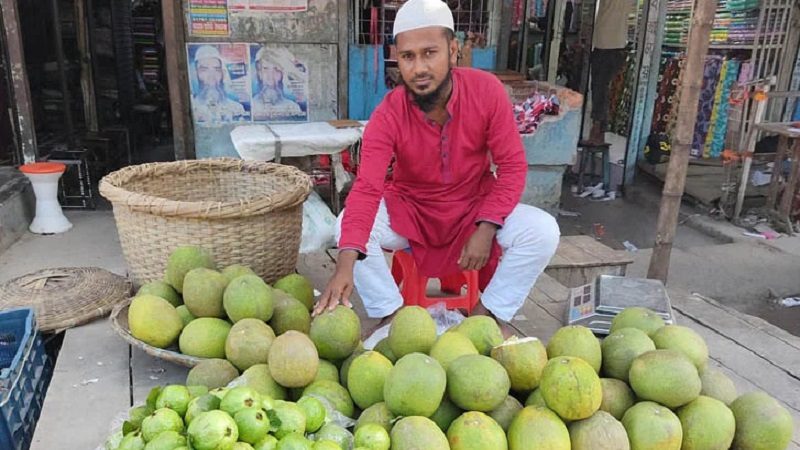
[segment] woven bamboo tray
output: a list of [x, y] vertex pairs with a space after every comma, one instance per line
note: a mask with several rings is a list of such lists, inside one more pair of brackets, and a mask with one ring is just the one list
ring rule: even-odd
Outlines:
[[298, 255], [302, 226], [302, 205], [312, 188], [310, 177], [297, 168], [266, 162], [222, 158], [145, 164], [126, 167], [108, 175], [101, 180], [100, 193], [111, 202], [123, 252], [135, 287], [150, 281], [162, 279], [169, 254], [178, 246], [187, 245], [199, 246], [210, 252], [219, 268], [234, 264], [247, 265], [269, 284], [294, 271]]
[[111, 312], [114, 306], [123, 302], [131, 295], [131, 283], [125, 278], [102, 269], [93, 267], [50, 268], [27, 274], [9, 281], [0, 286], [0, 310], [18, 307], [32, 307], [36, 310], [37, 328], [41, 331], [47, 332], [52, 331], [56, 332], [81, 325]]
[[112, 328], [126, 341], [131, 345], [140, 349], [149, 355], [167, 361], [183, 366], [191, 368], [206, 359], [191, 356], [180, 353], [176, 344], [166, 349], [154, 347], [134, 337], [130, 332], [128, 321], [128, 311], [132, 298], [129, 298], [116, 306], [115, 306], [111, 313], [110, 318]]

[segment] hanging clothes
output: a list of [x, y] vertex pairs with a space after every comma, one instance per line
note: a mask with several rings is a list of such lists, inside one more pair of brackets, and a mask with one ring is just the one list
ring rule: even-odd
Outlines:
[[711, 115], [713, 108], [716, 89], [722, 64], [722, 58], [718, 56], [714, 55], [706, 58], [703, 75], [703, 81], [698, 104], [697, 118], [693, 138], [690, 154], [696, 157], [701, 157], [705, 141], [705, 137], [709, 128]]

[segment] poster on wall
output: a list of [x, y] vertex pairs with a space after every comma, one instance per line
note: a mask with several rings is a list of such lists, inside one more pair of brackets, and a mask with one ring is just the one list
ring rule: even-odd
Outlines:
[[210, 126], [251, 121], [251, 104], [248, 47], [247, 43], [187, 43], [187, 55], [192, 111], [195, 123], [201, 126]]
[[308, 122], [308, 67], [305, 61], [296, 58], [292, 52], [286, 48], [250, 44], [250, 60], [252, 99], [252, 117], [254, 122]]
[[189, 0], [189, 22], [190, 32], [192, 36], [228, 36], [230, 33], [228, 17], [228, 0]]

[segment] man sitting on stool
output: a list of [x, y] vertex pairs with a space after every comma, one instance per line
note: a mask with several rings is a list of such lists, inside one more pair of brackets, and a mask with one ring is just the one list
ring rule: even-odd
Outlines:
[[[315, 315], [342, 303], [348, 306], [353, 287], [357, 289], [370, 317], [384, 319], [378, 326], [385, 324], [404, 303], [383, 255], [383, 249], [399, 251], [410, 247], [421, 276], [439, 277], [465, 270], [480, 270], [488, 285], [473, 313], [494, 316], [506, 336], [513, 333], [506, 323], [511, 321], [555, 252], [560, 237], [555, 218], [535, 207], [518, 204], [526, 182], [527, 162], [509, 98], [501, 82], [489, 72], [456, 67], [458, 48], [454, 35], [453, 16], [446, 3], [439, 0], [410, 0], [399, 9], [393, 26], [402, 84], [388, 94], [372, 115], [364, 133], [359, 173], [337, 226], [340, 251], [335, 271], [314, 310]], [[502, 254], [493, 277], [489, 272]], [[491, 172], [491, 164], [496, 165], [496, 175]], [[386, 177], [391, 162], [392, 174]]]

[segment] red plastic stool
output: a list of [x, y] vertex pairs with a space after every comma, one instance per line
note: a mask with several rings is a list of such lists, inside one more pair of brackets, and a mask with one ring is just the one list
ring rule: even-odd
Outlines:
[[[479, 285], [478, 280], [478, 271], [471, 270], [439, 278], [442, 292], [454, 295], [446, 297], [428, 297], [426, 293], [428, 278], [419, 274], [415, 261], [408, 251], [394, 251], [392, 269], [392, 276], [400, 288], [405, 305], [415, 305], [423, 307], [428, 307], [443, 301], [448, 309], [464, 309], [469, 315], [478, 301]], [[467, 286], [466, 294], [461, 294], [462, 286]]]

